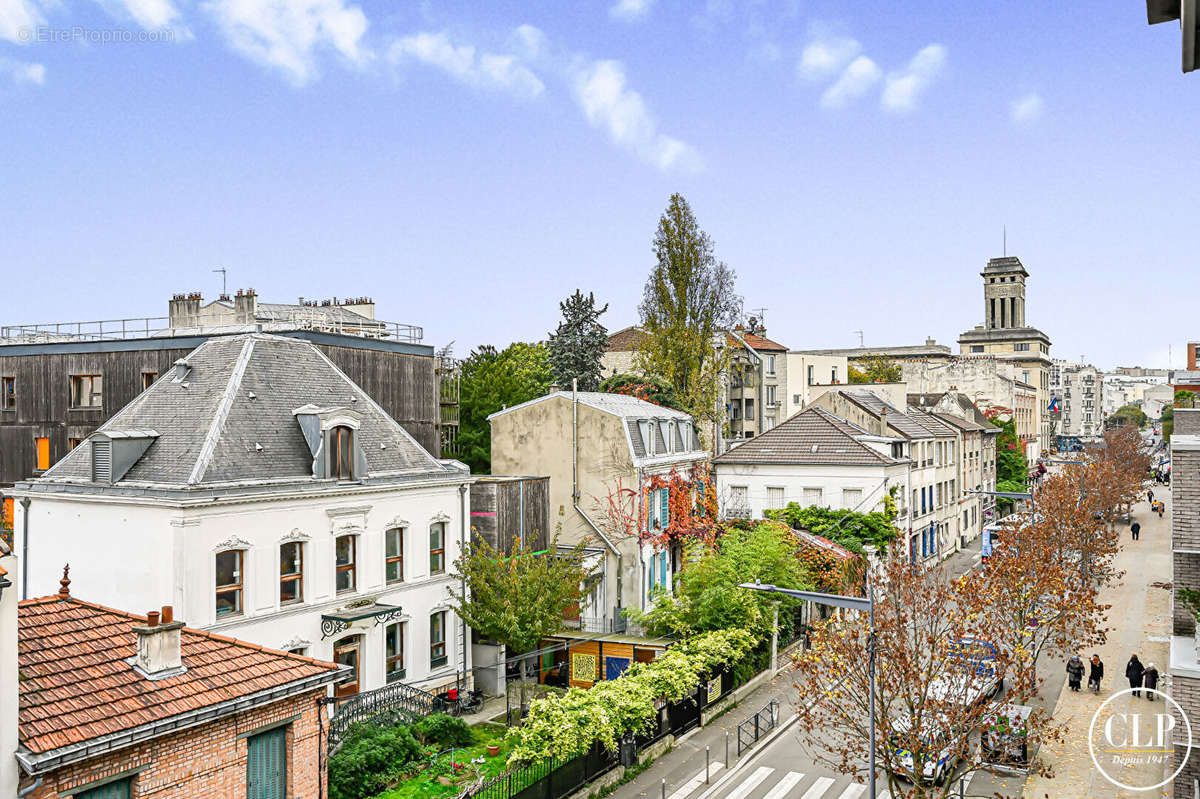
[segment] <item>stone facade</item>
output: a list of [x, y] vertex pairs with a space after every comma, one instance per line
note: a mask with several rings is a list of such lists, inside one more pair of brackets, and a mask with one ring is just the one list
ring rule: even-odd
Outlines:
[[250, 735], [286, 724], [287, 797], [321, 797], [325, 780], [326, 720], [320, 715], [326, 711], [317, 701], [324, 692], [323, 688], [265, 706], [69, 765], [46, 774], [42, 785], [30, 795], [31, 799], [51, 799], [75, 792], [81, 787], [94, 786], [125, 776], [132, 776], [134, 797], [162, 799], [234, 799], [247, 796], [247, 748]]

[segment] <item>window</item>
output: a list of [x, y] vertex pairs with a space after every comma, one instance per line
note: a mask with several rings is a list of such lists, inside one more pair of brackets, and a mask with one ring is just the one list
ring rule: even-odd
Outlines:
[[287, 650], [288, 654], [292, 654], [306, 656], [309, 647], [301, 646], [299, 647], [295, 647]]
[[111, 781], [90, 789], [72, 794], [75, 799], [129, 799], [132, 795], [132, 789], [133, 777], [129, 777]]
[[71, 437], [73, 438], [68, 438], [68, 447], [69, 451], [74, 449], [82, 443], [83, 439], [81, 438], [75, 438]]
[[831, 383], [838, 384], [838, 371], [836, 366], [833, 366], [831, 372]]
[[767, 355], [765, 359], [766, 363], [766, 373], [769, 375], [776, 375], [776, 355]]
[[155, 371], [144, 371], [142, 374], [142, 380], [143, 390], [150, 388], [157, 378], [159, 373]]
[[749, 421], [753, 421], [755, 417], [754, 410], [754, 399], [748, 397], [745, 401], [745, 419]]
[[1030, 351], [1030, 344], [1026, 342], [1021, 342], [1014, 344], [1014, 350], [1019, 352], [1024, 351]]
[[398, 622], [388, 625], [385, 629], [385, 676], [388, 683], [403, 679], [406, 675], [404, 664], [404, 654], [405, 622]]
[[782, 487], [767, 487], [767, 502], [766, 507], [769, 509], [781, 509], [785, 507], [785, 489]]
[[84, 408], [102, 408], [102, 383], [103, 379], [101, 375], [72, 375], [70, 379], [71, 401], [70, 407], [75, 409]]
[[1023, 373], [1023, 382], [1028, 383], [1030, 374], [1029, 370], [1023, 370], [1022, 375]]
[[809, 365], [807, 368], [807, 385], [815, 385], [814, 369], [815, 369], [814, 365]]
[[288, 727], [281, 726], [247, 738], [246, 777], [246, 794], [249, 799], [284, 799], [287, 795], [288, 772], [287, 753], [287, 741]]
[[801, 405], [801, 395], [797, 394], [793, 394], [793, 404], [797, 406]]
[[731, 516], [748, 517], [750, 514], [749, 491], [748, 486], [731, 486], [730, 491], [730, 503], [729, 512]]
[[356, 535], [350, 534], [337, 537], [335, 543], [335, 587], [337, 593], [354, 591], [356, 587], [356, 576], [355, 572], [356, 560]]
[[403, 544], [404, 528], [393, 528], [385, 531], [385, 582], [389, 584], [402, 582], [404, 578], [403, 559]]
[[335, 426], [330, 432], [330, 466], [329, 475], [340, 480], [353, 480], [353, 431], [347, 426]]
[[50, 450], [48, 437], [35, 437], [36, 463], [35, 467], [37, 471], [44, 471], [50, 468]]
[[430, 615], [430, 665], [431, 669], [437, 668], [446, 665], [448, 661], [446, 650], [446, 611], [440, 611]]
[[430, 545], [430, 574], [444, 573], [445, 569], [445, 522], [435, 522], [430, 527], [429, 541]]
[[823, 488], [803, 488], [803, 502], [805, 506], [821, 506], [823, 502]]
[[342, 697], [351, 696], [358, 693], [360, 680], [360, 668], [362, 637], [358, 635], [353, 635], [339, 640], [334, 647], [334, 662], [340, 665], [351, 667], [350, 677], [345, 681], [334, 686], [334, 697]]
[[215, 583], [216, 615], [218, 619], [224, 616], [241, 614], [243, 609], [243, 568], [244, 552], [240, 550], [229, 550], [216, 554], [216, 572]]
[[854, 510], [862, 502], [863, 490], [856, 488], [854, 489], [843, 489], [842, 496], [842, 503], [845, 509]]
[[7, 410], [12, 410], [16, 409], [15, 377], [6, 376], [0, 379], [0, 394], [3, 394], [0, 398], [0, 409]]
[[303, 601], [303, 547], [301, 542], [289, 542], [280, 545], [280, 604], [285, 604]]
[[914, 488], [912, 491], [912, 507], [914, 511], [914, 516], [916, 513], [916, 509], [920, 507], [918, 499], [918, 489]]
[[984, 345], [971, 345], [970, 350], [971, 353], [984, 353]]
[[776, 387], [775, 385], [765, 387], [766, 399], [766, 404], [769, 406], [773, 406], [777, 404], [776, 398], [777, 394]]

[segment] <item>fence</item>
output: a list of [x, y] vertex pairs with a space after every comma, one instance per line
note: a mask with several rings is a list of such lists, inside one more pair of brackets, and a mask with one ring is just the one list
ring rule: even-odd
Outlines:
[[[335, 712], [330, 721], [328, 746], [331, 753], [337, 750], [352, 726], [357, 723], [369, 723], [379, 726], [390, 726], [412, 723], [441, 709], [443, 704], [433, 694], [403, 683], [396, 682], [375, 690], [359, 693], [337, 704]], [[337, 703], [336, 699], [328, 700]]]
[[764, 735], [775, 727], [778, 719], [778, 710], [779, 704], [777, 700], [772, 699], [769, 703], [751, 717], [737, 726], [737, 748], [738, 758], [747, 749], [751, 747]]

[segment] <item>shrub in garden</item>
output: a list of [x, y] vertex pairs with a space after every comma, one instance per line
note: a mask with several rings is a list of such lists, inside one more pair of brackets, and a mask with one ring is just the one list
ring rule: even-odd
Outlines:
[[423, 743], [437, 745], [440, 750], [451, 747], [466, 747], [475, 743], [474, 735], [471, 729], [462, 719], [443, 714], [434, 714], [424, 718], [414, 726], [413, 730]]
[[359, 799], [381, 793], [410, 771], [409, 767], [423, 755], [422, 747], [407, 727], [378, 727], [365, 724], [354, 725], [340, 750], [328, 760], [329, 799]]

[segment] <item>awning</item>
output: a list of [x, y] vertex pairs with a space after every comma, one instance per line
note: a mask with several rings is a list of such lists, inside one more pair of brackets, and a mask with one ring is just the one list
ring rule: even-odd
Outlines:
[[322, 639], [333, 636], [347, 629], [355, 622], [367, 619], [373, 618], [375, 625], [384, 624], [403, 616], [402, 607], [377, 603], [372, 603], [360, 607], [346, 608], [337, 612], [321, 615]]

